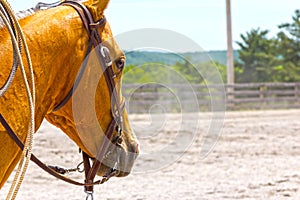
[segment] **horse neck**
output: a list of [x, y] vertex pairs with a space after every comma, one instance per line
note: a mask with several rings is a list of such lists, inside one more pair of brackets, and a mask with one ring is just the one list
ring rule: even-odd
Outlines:
[[[37, 130], [46, 114], [51, 112], [56, 105], [64, 98], [72, 86], [84, 56], [87, 46], [87, 36], [80, 19], [75, 11], [71, 8], [62, 6], [57, 8], [39, 12], [20, 21], [24, 33], [26, 38], [32, 61], [34, 70], [36, 95], [35, 114], [36, 128]], [[11, 86], [2, 98], [0, 98], [0, 112], [6, 119], [13, 129], [24, 142], [27, 133], [29, 118], [28, 102], [20, 70], [18, 70]], [[0, 151], [5, 156], [1, 156], [0, 167], [0, 189], [17, 163], [20, 153], [19, 149], [6, 133], [5, 129], [0, 124]], [[12, 62], [12, 54], [10, 38], [8, 32], [4, 29], [0, 29], [0, 55], [1, 65], [6, 67], [0, 70], [0, 86], [2, 86], [9, 73]]]
[[78, 15], [72, 8], [67, 7], [62, 7], [55, 10], [43, 11], [48, 14], [41, 14], [45, 18], [40, 20], [40, 23], [47, 21], [47, 19], [51, 19], [49, 23], [39, 29], [39, 22], [36, 22], [34, 18], [40, 16], [33, 16], [30, 23], [28, 23], [28, 27], [23, 27], [28, 31], [27, 34], [30, 41], [30, 46], [32, 58], [32, 62], [34, 65], [34, 69], [36, 85], [37, 101], [36, 105], [37, 115], [43, 116], [53, 110], [56, 105], [62, 101], [69, 91], [74, 83], [76, 76], [84, 58], [88, 43], [87, 42], [88, 40], [86, 32]]

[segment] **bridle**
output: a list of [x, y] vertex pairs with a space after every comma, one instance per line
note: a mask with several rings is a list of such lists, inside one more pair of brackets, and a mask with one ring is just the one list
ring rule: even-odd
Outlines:
[[[102, 161], [104, 157], [108, 151], [109, 146], [112, 142], [116, 144], [116, 146], [120, 146], [122, 142], [123, 119], [122, 118], [123, 110], [124, 112], [125, 103], [120, 103], [117, 92], [115, 89], [115, 84], [113, 79], [115, 75], [112, 69], [112, 61], [110, 57], [110, 53], [108, 48], [102, 44], [102, 40], [98, 30], [100, 27], [104, 26], [106, 22], [106, 18], [104, 17], [95, 23], [91, 14], [87, 8], [82, 4], [78, 2], [70, 1], [66, 1], [61, 4], [73, 7], [78, 13], [89, 35], [89, 40], [90, 40], [88, 49], [86, 53], [86, 58], [90, 53], [92, 48], [90, 47], [94, 46], [99, 61], [102, 68], [109, 91], [112, 103], [111, 110], [112, 119], [106, 131], [105, 137], [101, 148], [96, 157], [94, 162], [92, 166], [90, 166], [89, 157], [84, 151], [83, 154], [83, 159], [86, 179], [85, 182], [87, 184], [93, 184], [93, 181], [96, 174], [101, 165]], [[56, 111], [66, 104], [72, 95], [73, 92], [76, 88], [82, 76], [82, 74], [87, 64], [84, 64], [81, 69], [78, 77], [74, 85], [71, 89], [68, 94], [62, 102], [55, 107], [54, 111]], [[106, 179], [117, 174], [117, 169], [112, 168], [106, 178]], [[85, 186], [86, 191], [90, 193], [93, 191], [93, 187], [90, 185]], [[116, 138], [112, 139], [112, 135], [115, 130], [117, 130], [118, 134]]]
[[[85, 176], [85, 182], [81, 183], [68, 178], [59, 174], [59, 168], [55, 167], [49, 167], [39, 160], [36, 156], [32, 155], [30, 159], [40, 167], [50, 174], [62, 180], [75, 185], [84, 186], [87, 194], [87, 200], [90, 196], [93, 200], [93, 186], [101, 184], [107, 181], [110, 177], [118, 175], [118, 165], [120, 154], [117, 155], [115, 166], [111, 168], [101, 180], [94, 181], [95, 176], [101, 165], [105, 156], [109, 153], [109, 149], [112, 145], [116, 146], [113, 148], [120, 148], [122, 141], [123, 120], [122, 116], [125, 106], [125, 100], [120, 103], [113, 78], [116, 76], [112, 68], [112, 62], [108, 48], [102, 44], [102, 40], [98, 30], [100, 27], [104, 26], [106, 22], [106, 18], [104, 17], [97, 22], [94, 22], [92, 15], [86, 7], [82, 3], [75, 1], [64, 1], [54, 6], [63, 5], [73, 7], [77, 12], [82, 20], [83, 24], [89, 35], [89, 43], [86, 55], [87, 58], [94, 47], [99, 61], [102, 68], [105, 79], [108, 86], [112, 104], [111, 109], [111, 113], [112, 119], [106, 131], [102, 146], [94, 159], [93, 165], [90, 164], [90, 158], [86, 153], [82, 151]], [[81, 68], [73, 86], [61, 103], [55, 106], [54, 111], [57, 111], [67, 103], [72, 96], [80, 81], [86, 68], [87, 62], [85, 62], [81, 67]], [[0, 121], [11, 137], [22, 150], [24, 145], [0, 113]], [[117, 136], [113, 139], [113, 133], [117, 130]]]

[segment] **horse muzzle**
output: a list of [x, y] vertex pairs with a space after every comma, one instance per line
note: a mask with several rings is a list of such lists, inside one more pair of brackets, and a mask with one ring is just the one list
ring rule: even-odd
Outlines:
[[116, 176], [119, 177], [123, 177], [129, 175], [131, 171], [133, 166], [136, 159], [139, 154], [139, 145], [138, 143], [134, 143], [130, 145], [130, 149], [126, 151], [122, 150], [120, 156], [120, 162], [118, 168], [119, 174]]
[[108, 172], [116, 171], [114, 176], [119, 177], [123, 177], [129, 175], [134, 165], [134, 163], [136, 159], [139, 154], [139, 144], [135, 142], [131, 142], [133, 143], [118, 145], [111, 145], [111, 146], [104, 157], [102, 162], [102, 166], [98, 169], [97, 175], [101, 176], [105, 176]]

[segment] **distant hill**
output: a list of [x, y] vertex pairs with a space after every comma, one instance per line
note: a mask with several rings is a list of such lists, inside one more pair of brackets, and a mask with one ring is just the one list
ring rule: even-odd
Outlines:
[[[193, 63], [206, 62], [210, 60], [221, 63], [221, 64], [226, 65], [226, 60], [227, 58], [226, 51], [214, 51], [202, 52], [182, 53], [178, 54], [170, 53], [155, 52], [141, 51], [134, 51], [130, 52], [125, 52], [127, 59], [127, 65], [141, 65], [145, 63], [162, 63], [170, 65], [172, 65], [178, 62], [183, 62], [186, 58], [189, 60], [193, 61]], [[238, 61], [238, 51], [234, 51], [234, 59]]]

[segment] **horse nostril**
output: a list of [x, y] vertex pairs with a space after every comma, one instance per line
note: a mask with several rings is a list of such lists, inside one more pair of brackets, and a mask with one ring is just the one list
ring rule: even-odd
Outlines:
[[121, 145], [123, 141], [122, 137], [119, 137], [117, 140], [117, 144], [120, 145]]
[[134, 142], [130, 144], [129, 149], [130, 147], [129, 151], [132, 153], [136, 154], [136, 156], [140, 153], [139, 144], [135, 142]]
[[135, 147], [135, 153], [138, 154], [139, 154], [140, 150], [139, 148], [139, 144], [137, 143]]

